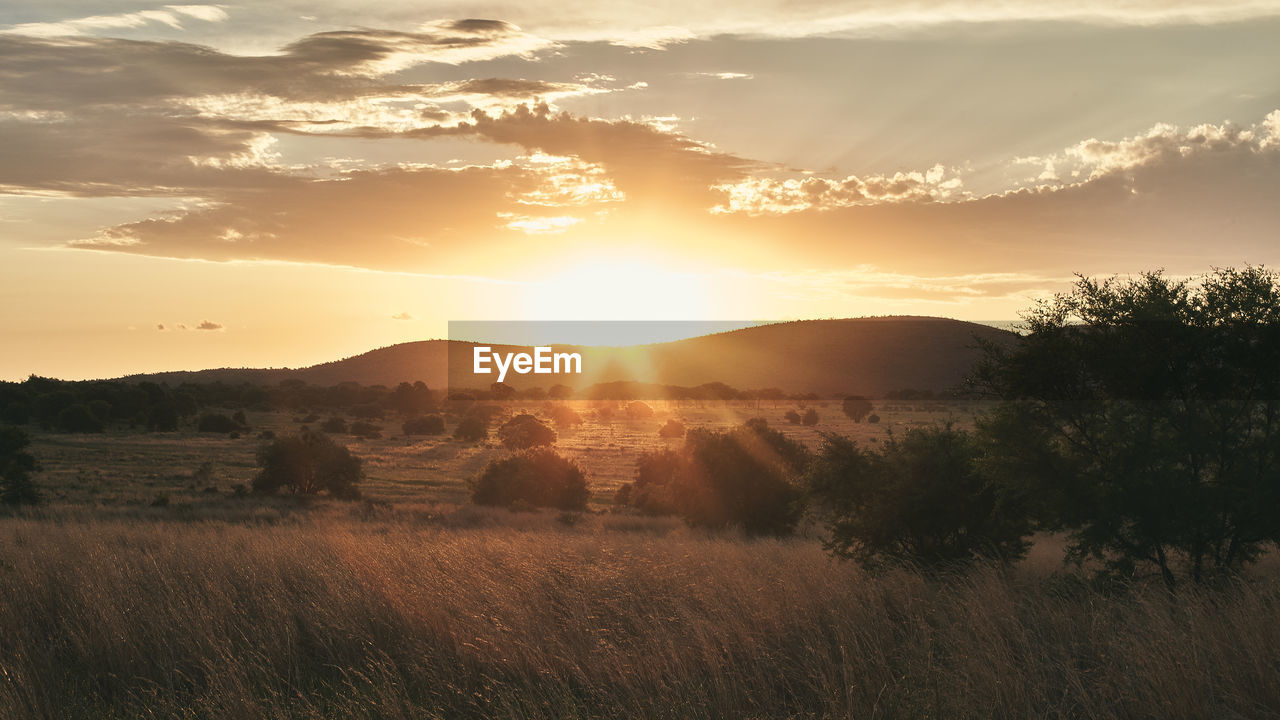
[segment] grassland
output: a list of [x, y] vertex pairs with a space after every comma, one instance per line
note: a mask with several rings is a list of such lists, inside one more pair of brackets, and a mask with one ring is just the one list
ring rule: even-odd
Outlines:
[[[183, 434], [38, 435], [34, 448], [48, 470], [40, 479], [53, 498], [46, 506], [0, 515], [0, 718], [1280, 718], [1280, 563], [1271, 557], [1228, 586], [1167, 593], [1156, 584], [1099, 589], [1062, 564], [1060, 542], [1042, 537], [1027, 560], [1015, 567], [931, 575], [902, 569], [873, 575], [824, 555], [812, 526], [791, 540], [758, 540], [692, 531], [673, 519], [640, 517], [612, 511], [611, 490], [629, 477], [633, 453], [658, 445], [657, 419], [588, 425], [562, 435], [560, 448], [579, 459], [597, 484], [592, 504], [582, 515], [475, 508], [465, 503], [465, 478], [500, 449], [435, 439], [388, 437], [350, 444], [368, 462], [367, 502], [235, 499], [231, 487], [250, 480], [257, 440]], [[879, 426], [849, 424], [832, 405], [817, 428], [784, 427], [798, 438], [813, 443], [822, 429], [860, 435], [867, 442], [895, 425], [970, 418], [964, 410], [929, 408], [882, 411]], [[781, 426], [782, 407], [663, 408], [691, 424], [729, 424], [760, 413]], [[249, 415], [256, 430], [294, 427], [289, 416]]]

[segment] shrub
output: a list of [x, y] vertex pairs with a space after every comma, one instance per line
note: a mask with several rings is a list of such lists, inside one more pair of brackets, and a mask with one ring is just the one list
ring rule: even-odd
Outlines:
[[553, 507], [563, 510], [583, 510], [590, 495], [585, 475], [576, 463], [559, 455], [552, 449], [543, 447], [530, 449], [508, 457], [491, 461], [470, 483], [472, 502], [482, 505], [509, 507], [518, 502], [540, 507]]
[[40, 467], [35, 458], [27, 450], [30, 444], [30, 439], [26, 432], [16, 427], [0, 426], [0, 502], [10, 505], [33, 504], [40, 501], [41, 495], [38, 488], [31, 478], [32, 474], [39, 471]]
[[349, 434], [358, 438], [371, 439], [376, 439], [381, 438], [381, 427], [368, 422], [360, 421], [352, 423], [349, 427]]
[[197, 422], [197, 432], [230, 433], [239, 430], [240, 426], [231, 418], [224, 414], [218, 413], [207, 413], [200, 416]]
[[1025, 504], [1013, 493], [998, 485], [984, 472], [978, 444], [970, 434], [948, 427], [908, 430], [901, 439], [892, 438], [877, 452], [861, 451], [851, 439], [829, 434], [807, 477], [809, 494], [831, 533], [826, 547], [838, 556], [851, 556], [868, 565], [903, 561], [933, 566], [982, 558], [1010, 560], [1026, 554], [1031, 526]]
[[350, 414], [355, 418], [364, 420], [383, 419], [383, 410], [379, 405], [372, 403], [353, 405], [350, 409]]
[[629, 503], [643, 511], [654, 513], [677, 512], [693, 525], [712, 528], [737, 525], [750, 535], [790, 533], [799, 519], [801, 494], [793, 480], [802, 472], [808, 461], [808, 453], [802, 445], [788, 439], [760, 418], [756, 418], [730, 431], [720, 433], [698, 428], [687, 432], [685, 444], [680, 450], [665, 450], [643, 454], [638, 458], [636, 478], [629, 493]]
[[439, 435], [445, 433], [445, 423], [443, 418], [438, 415], [425, 415], [406, 420], [402, 425], [403, 432], [406, 436], [415, 435]]
[[540, 446], [548, 446], [554, 444], [557, 438], [557, 433], [533, 415], [521, 413], [503, 424], [498, 431], [498, 435], [504, 447], [514, 450], [520, 450]]
[[814, 409], [810, 408], [805, 413], [802, 418], [802, 424], [805, 426], [813, 426], [819, 423], [819, 415]]
[[802, 422], [802, 418], [796, 410], [788, 410], [784, 415], [784, 419], [791, 424], [797, 425]]
[[328, 419], [320, 425], [323, 432], [337, 434], [345, 434], [348, 430], [347, 424], [344, 418], [335, 416]]
[[686, 432], [686, 428], [680, 421], [673, 419], [669, 419], [664, 425], [660, 427], [658, 433], [660, 437], [668, 439], [679, 438], [684, 436]]
[[876, 424], [881, 421], [881, 417], [875, 413], [871, 413], [866, 417], [866, 421], [871, 424]]
[[280, 437], [259, 449], [256, 460], [261, 470], [252, 482], [254, 493], [271, 494], [282, 488], [296, 494], [311, 495], [324, 492], [336, 498], [351, 499], [360, 497], [357, 485], [364, 477], [361, 460], [326, 435], [307, 431], [296, 435]]
[[848, 417], [856, 422], [860, 422], [870, 414], [873, 409], [873, 405], [869, 399], [863, 396], [857, 395], [851, 395], [844, 398], [842, 402], [842, 412]]
[[654, 414], [654, 410], [646, 403], [637, 400], [630, 402], [626, 405], [625, 411], [629, 419], [634, 420], [646, 419], [651, 418]]
[[246, 416], [243, 410], [236, 410], [232, 416], [232, 420], [238, 424], [242, 428], [246, 428], [247, 430], [248, 425]]
[[583, 419], [580, 414], [566, 405], [554, 405], [549, 411], [549, 416], [553, 424], [561, 428], [566, 428], [575, 426], [583, 423]]
[[488, 423], [484, 418], [478, 415], [468, 414], [460, 421], [453, 434], [455, 440], [463, 442], [473, 442], [486, 440], [488, 436]]

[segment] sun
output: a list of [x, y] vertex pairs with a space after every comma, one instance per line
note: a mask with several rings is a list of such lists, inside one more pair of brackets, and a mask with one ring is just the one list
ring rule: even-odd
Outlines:
[[576, 262], [567, 268], [529, 284], [527, 311], [534, 319], [564, 320], [707, 320], [712, 310], [712, 288], [708, 278], [701, 273], [672, 270], [650, 260], [631, 257], [602, 257]]

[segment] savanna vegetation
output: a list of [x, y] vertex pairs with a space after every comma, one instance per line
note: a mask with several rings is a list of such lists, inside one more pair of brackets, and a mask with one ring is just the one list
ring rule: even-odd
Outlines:
[[904, 389], [879, 398], [736, 394], [712, 382], [699, 400], [638, 399], [634, 386], [610, 385], [577, 400], [567, 387], [534, 394], [508, 387], [443, 399], [420, 384], [385, 388], [250, 387], [29, 381], [0, 386], [0, 406], [13, 426], [0, 432], [0, 717], [559, 718], [1280, 717], [1280, 560], [1280, 279], [1259, 267], [1179, 281], [1156, 273], [1131, 279], [1087, 280], [1030, 310], [1017, 343], [987, 346], [969, 387], [950, 393]]

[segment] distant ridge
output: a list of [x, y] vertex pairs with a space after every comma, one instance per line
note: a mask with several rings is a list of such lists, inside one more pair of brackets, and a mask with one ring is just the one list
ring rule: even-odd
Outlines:
[[[1001, 344], [1014, 342], [1014, 333], [986, 325], [943, 318], [901, 316], [869, 318], [795, 321], [762, 325], [711, 335], [636, 347], [645, 353], [648, 375], [641, 379], [620, 374], [591, 378], [592, 382], [637, 379], [671, 385], [692, 386], [718, 381], [740, 389], [780, 388], [788, 392], [851, 393], [881, 396], [892, 390], [909, 389], [944, 391], [961, 385], [980, 357], [977, 339]], [[211, 382], [273, 384], [291, 378], [312, 384], [333, 385], [343, 382], [389, 386], [421, 380], [433, 388], [446, 387], [450, 340], [428, 340], [393, 345], [344, 359], [298, 369], [219, 369], [155, 373], [126, 377], [128, 381], [183, 382]], [[517, 388], [548, 384], [545, 376], [509, 376], [507, 382]], [[453, 353], [466, 352], [472, 343], [454, 342]], [[587, 359], [593, 348], [580, 348]]]

